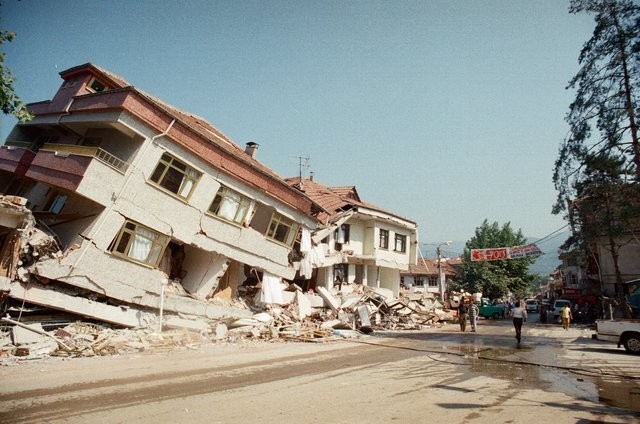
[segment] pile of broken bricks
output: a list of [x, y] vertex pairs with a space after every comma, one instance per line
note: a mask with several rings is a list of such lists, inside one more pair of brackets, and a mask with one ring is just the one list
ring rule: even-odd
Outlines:
[[[27, 360], [48, 357], [80, 357], [114, 355], [148, 351], [169, 350], [182, 348], [193, 349], [207, 343], [243, 343], [249, 341], [288, 342], [324, 342], [357, 337], [379, 330], [417, 330], [455, 320], [455, 316], [434, 298], [418, 293], [408, 293], [396, 299], [388, 290], [352, 284], [344, 284], [341, 289], [330, 290], [319, 287], [318, 294], [295, 292], [290, 303], [283, 305], [257, 303], [251, 306], [252, 310], [261, 310], [248, 318], [211, 321], [205, 331], [165, 328], [158, 332], [150, 328], [138, 329], [119, 329], [93, 323], [75, 322], [46, 332], [39, 323], [26, 324], [7, 317], [0, 319], [5, 329], [0, 332], [0, 364], [9, 365]], [[320, 298], [322, 303], [314, 302], [313, 298]]]

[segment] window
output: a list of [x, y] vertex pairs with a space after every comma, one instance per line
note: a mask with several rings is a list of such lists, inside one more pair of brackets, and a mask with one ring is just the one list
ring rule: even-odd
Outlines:
[[438, 278], [436, 277], [428, 277], [428, 287], [438, 287]]
[[93, 93], [101, 92], [106, 90], [107, 86], [94, 77], [95, 78], [92, 78], [87, 86], [87, 90]]
[[279, 214], [274, 212], [271, 219], [266, 235], [267, 237], [287, 245], [288, 246], [292, 246], [298, 230], [298, 224], [287, 218]]
[[348, 264], [344, 264], [340, 263], [342, 264], [335, 264], [333, 268], [333, 273], [334, 283], [339, 283], [347, 282], [348, 278]]
[[348, 244], [350, 240], [350, 225], [348, 224], [343, 224], [337, 228], [334, 232], [334, 237], [335, 243], [340, 245], [344, 244]]
[[406, 251], [406, 237], [405, 235], [395, 234], [395, 251], [405, 253]]
[[164, 153], [150, 178], [151, 181], [166, 190], [175, 194], [182, 199], [187, 200], [190, 196], [195, 186], [201, 175], [199, 172], [173, 157], [169, 153]]
[[54, 191], [49, 197], [42, 210], [45, 212], [50, 212], [54, 214], [59, 214], [64, 206], [69, 196], [60, 193], [59, 191]]
[[240, 224], [242, 224], [252, 204], [252, 200], [228, 188], [221, 186], [216, 195], [209, 209], [209, 212], [224, 219]]
[[388, 230], [380, 229], [379, 232], [379, 247], [381, 248], [388, 249], [389, 245], [389, 232]]
[[154, 231], [132, 221], [127, 220], [124, 224], [110, 248], [110, 250], [113, 254], [138, 262], [153, 266], [157, 266], [162, 256], [164, 250], [169, 241], [169, 237]]

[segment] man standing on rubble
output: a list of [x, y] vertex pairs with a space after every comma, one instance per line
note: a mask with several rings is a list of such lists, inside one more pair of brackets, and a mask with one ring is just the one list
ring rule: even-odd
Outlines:
[[458, 309], [458, 315], [460, 326], [462, 332], [465, 332], [466, 328], [466, 323], [468, 316], [468, 307], [465, 300], [461, 299]]

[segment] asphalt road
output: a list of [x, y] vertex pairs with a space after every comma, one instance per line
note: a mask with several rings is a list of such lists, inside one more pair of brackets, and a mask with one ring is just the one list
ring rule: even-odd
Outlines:
[[261, 423], [369, 423], [373, 422], [522, 423], [625, 423], [640, 422], [640, 357], [626, 354], [615, 346], [591, 339], [591, 329], [574, 327], [566, 332], [558, 325], [525, 324], [522, 343], [517, 345], [510, 320], [481, 320], [478, 333], [460, 333], [457, 324], [422, 331], [380, 332], [362, 338], [315, 344], [303, 343], [251, 343], [236, 345], [207, 345], [195, 350], [179, 350], [120, 356], [63, 360], [51, 359], [0, 368], [0, 422], [5, 423]]

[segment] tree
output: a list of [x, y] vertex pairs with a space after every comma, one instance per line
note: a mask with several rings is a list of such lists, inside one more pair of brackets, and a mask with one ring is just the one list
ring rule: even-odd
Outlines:
[[595, 26], [592, 36], [584, 45], [579, 54], [580, 71], [570, 80], [568, 87], [577, 91], [566, 118], [570, 131], [560, 147], [554, 170], [553, 181], [558, 194], [552, 213], [568, 212], [565, 217], [572, 225], [572, 236], [563, 247], [577, 249], [586, 257], [598, 261], [595, 245], [604, 246], [611, 256], [616, 276], [616, 296], [623, 298], [622, 274], [618, 263], [619, 253], [627, 235], [636, 231], [639, 206], [638, 197], [640, 181], [640, 146], [638, 138], [638, 121], [640, 89], [640, 7], [633, 0], [571, 0], [569, 10], [571, 14], [586, 13], [594, 16]]
[[[12, 114], [22, 122], [31, 120], [34, 116], [28, 110], [19, 97], [15, 93], [13, 85], [15, 79], [12, 75], [10, 69], [4, 65], [4, 60], [5, 56], [4, 52], [0, 52], [0, 106], [4, 114]], [[15, 33], [2, 30], [0, 30], [0, 45], [6, 42], [11, 42], [15, 36]]]
[[620, 304], [624, 303], [625, 294], [623, 277], [620, 265], [620, 250], [634, 239], [633, 235], [640, 231], [640, 183], [626, 183], [622, 179], [624, 159], [603, 153], [596, 156], [588, 155], [585, 164], [585, 179], [576, 185], [577, 197], [569, 206], [573, 237], [562, 247], [576, 249], [583, 252], [586, 258], [591, 258], [597, 262], [604, 258], [599, 258], [598, 244], [604, 249], [611, 258], [615, 275], [616, 288], [615, 292]]
[[525, 258], [508, 260], [488, 261], [471, 261], [471, 249], [483, 248], [510, 247], [527, 244], [521, 230], [514, 232], [508, 222], [501, 226], [496, 222], [491, 224], [485, 219], [480, 227], [476, 228], [474, 236], [466, 243], [456, 286], [470, 293], [481, 292], [486, 298], [504, 298], [510, 293], [515, 293], [519, 297], [524, 297], [530, 290], [531, 286], [538, 277], [528, 271], [528, 267], [535, 260], [531, 258]]
[[571, 79], [567, 89], [576, 89], [576, 96], [565, 119], [570, 127], [569, 134], [560, 147], [555, 166], [553, 180], [558, 193], [558, 198], [553, 211], [559, 213], [566, 210], [567, 200], [575, 195], [576, 185], [583, 178], [586, 159], [606, 152], [623, 160], [622, 172], [630, 178], [640, 181], [640, 146], [638, 138], [638, 106], [640, 79], [640, 7], [630, 0], [571, 0], [569, 13], [593, 13], [596, 25], [592, 36], [584, 45], [579, 55], [580, 71]]

